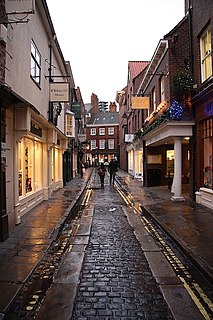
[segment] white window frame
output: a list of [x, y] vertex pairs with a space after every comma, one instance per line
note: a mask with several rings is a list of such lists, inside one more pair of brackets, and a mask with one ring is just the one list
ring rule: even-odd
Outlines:
[[99, 128], [99, 135], [105, 135], [105, 128]]
[[[212, 49], [211, 36], [211, 32], [210, 25], [203, 33], [200, 38], [200, 46], [201, 64], [201, 81], [203, 82], [211, 76], [212, 76]], [[207, 44], [206, 49], [205, 47], [206, 52], [204, 52], [204, 44], [206, 40]], [[210, 44], [208, 48], [208, 43]]]
[[93, 150], [96, 149], [96, 140], [91, 140], [91, 148], [89, 149]]
[[108, 130], [108, 135], [114, 135], [114, 127], [109, 127]]
[[114, 139], [109, 139], [108, 142], [108, 149], [113, 150], [115, 147], [114, 143]]
[[99, 149], [103, 149], [101, 150], [105, 149], [105, 139], [101, 139], [103, 140], [99, 140]]
[[40, 86], [41, 82], [41, 55], [38, 49], [33, 40], [31, 40], [31, 77], [36, 84]]
[[153, 110], [155, 111], [157, 107], [156, 98], [156, 90], [157, 89], [153, 88], [152, 93], [152, 100]]
[[90, 131], [91, 136], [94, 135], [96, 135], [96, 128], [91, 128]]
[[165, 100], [165, 78], [163, 74], [160, 79], [160, 92], [161, 102]]

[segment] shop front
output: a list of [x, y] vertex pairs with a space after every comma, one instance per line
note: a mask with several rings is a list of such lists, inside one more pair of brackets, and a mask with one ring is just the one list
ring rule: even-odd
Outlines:
[[[63, 154], [66, 149], [66, 138], [62, 132], [42, 117], [37, 114], [29, 107], [23, 107], [14, 109], [14, 115], [12, 109], [8, 107], [7, 114], [8, 120], [14, 118], [14, 126], [12, 121], [8, 121], [7, 157], [8, 170], [7, 171], [7, 208], [11, 229], [13, 225], [21, 222], [21, 217], [44, 200], [48, 200], [53, 191], [63, 187]], [[10, 134], [13, 132], [13, 139]]]
[[204, 101], [200, 100], [196, 107], [196, 137], [197, 141], [196, 160], [196, 173], [197, 181], [196, 202], [212, 209], [213, 209], [213, 104], [212, 97]]
[[167, 185], [173, 195], [172, 194], [171, 200], [176, 201], [185, 201], [182, 192], [183, 184], [189, 184], [191, 154], [190, 149], [190, 141], [194, 130], [192, 130], [194, 123], [186, 121], [167, 121], [159, 127], [145, 135], [142, 139], [145, 141], [144, 154], [144, 186], [154, 186]]

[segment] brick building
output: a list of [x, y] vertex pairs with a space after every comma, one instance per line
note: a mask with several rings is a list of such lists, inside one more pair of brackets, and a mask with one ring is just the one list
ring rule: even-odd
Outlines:
[[190, 31], [190, 35], [192, 51], [192, 65], [195, 87], [193, 94], [192, 105], [195, 116], [195, 131], [194, 133], [196, 140], [194, 151], [195, 163], [194, 171], [195, 171], [195, 183], [196, 198], [197, 202], [213, 209], [213, 125], [213, 43], [213, 1], [209, 0], [204, 1], [194, 0], [190, 2], [191, 8], [189, 12]]
[[[138, 160], [135, 156], [136, 152], [136, 145], [140, 145], [142, 152], [143, 174], [143, 184], [147, 186], [156, 185], [169, 185], [173, 194], [172, 201], [183, 201], [182, 190], [183, 184], [191, 197], [195, 200], [195, 192], [197, 201], [212, 208], [212, 142], [212, 118], [213, 113], [212, 102], [213, 85], [212, 78], [212, 27], [213, 1], [201, 2], [197, 0], [185, 1], [185, 16], [159, 43], [149, 64], [142, 75], [142, 79], [136, 94], [149, 98], [150, 107], [146, 110], [136, 111], [131, 107], [129, 90], [125, 89], [118, 95], [122, 117], [127, 116], [127, 122], [120, 122], [128, 134], [134, 136], [133, 140], [127, 144], [127, 151], [131, 150], [132, 156], [127, 158], [127, 171], [135, 176], [139, 167]], [[125, 158], [125, 148], [121, 151], [121, 159]], [[142, 118], [142, 125], [139, 124]], [[139, 130], [135, 131], [138, 125]]]
[[119, 159], [119, 151], [118, 147], [119, 141], [119, 125], [118, 112], [112, 112], [102, 112], [91, 114], [91, 118], [87, 124], [87, 132], [86, 137], [87, 135], [88, 148], [86, 151], [86, 160], [92, 165], [96, 165], [101, 162], [108, 162], [112, 159], [115, 158]]

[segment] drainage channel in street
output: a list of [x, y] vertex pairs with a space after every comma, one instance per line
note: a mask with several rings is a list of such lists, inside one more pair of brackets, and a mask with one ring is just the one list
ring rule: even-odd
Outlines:
[[116, 185], [116, 190], [124, 200], [127, 205], [133, 208], [133, 209], [140, 217], [142, 223], [147, 231], [152, 237], [161, 249], [167, 259], [172, 267], [175, 273], [179, 278], [183, 284], [189, 294], [199, 309], [201, 313], [206, 320], [210, 320], [213, 319], [213, 286], [209, 281], [202, 273], [202, 271], [197, 269], [193, 263], [182, 251], [180, 247], [175, 243], [156, 221], [152, 219], [152, 217], [143, 213], [139, 203], [134, 203], [132, 196], [128, 193], [127, 189], [123, 190], [122, 186], [117, 180]]
[[53, 242], [43, 257], [29, 277], [5, 314], [5, 320], [34, 320], [42, 304], [58, 270], [64, 253], [71, 249], [80, 224], [80, 218], [83, 210], [88, 203], [91, 195], [91, 191], [87, 183], [87, 187], [77, 202], [70, 213], [66, 222], [58, 235], [57, 239]]

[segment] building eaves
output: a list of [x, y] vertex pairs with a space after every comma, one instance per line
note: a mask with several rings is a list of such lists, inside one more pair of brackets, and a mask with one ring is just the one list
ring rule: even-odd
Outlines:
[[164, 36], [164, 39], [167, 39], [172, 36], [177, 29], [188, 19], [188, 14], [185, 16], [184, 16], [182, 20], [171, 30]]

